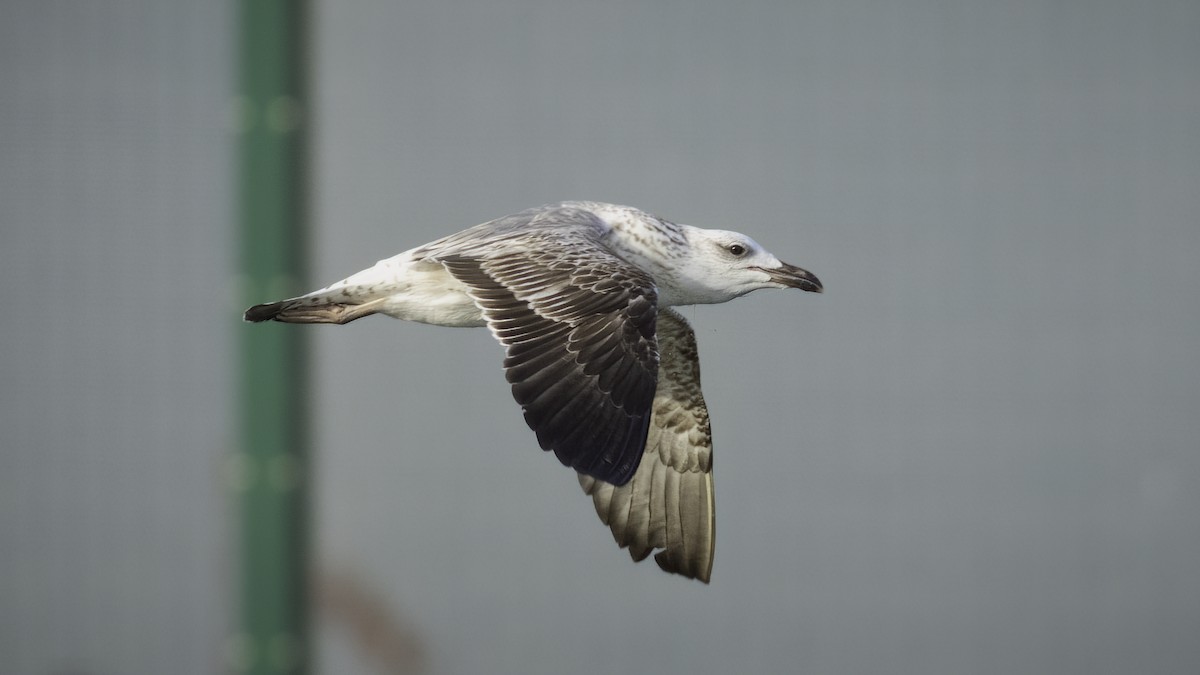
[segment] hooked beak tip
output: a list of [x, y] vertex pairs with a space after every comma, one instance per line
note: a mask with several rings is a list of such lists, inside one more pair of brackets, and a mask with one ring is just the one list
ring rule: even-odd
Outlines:
[[810, 292], [823, 293], [823, 285], [816, 275], [802, 268], [784, 263], [780, 267], [772, 269], [764, 269], [772, 281], [786, 287], [795, 288]]

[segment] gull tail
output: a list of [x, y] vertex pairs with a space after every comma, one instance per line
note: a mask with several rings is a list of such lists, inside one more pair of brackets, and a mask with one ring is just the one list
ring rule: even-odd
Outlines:
[[359, 318], [381, 311], [386, 297], [379, 297], [363, 303], [353, 303], [339, 292], [322, 291], [298, 297], [275, 302], [256, 305], [247, 309], [244, 314], [244, 321], [251, 322], [275, 321], [289, 323], [321, 323], [344, 324]]
[[408, 268], [407, 252], [394, 257], [379, 261], [376, 265], [326, 287], [297, 297], [253, 306], [244, 312], [244, 321], [251, 322], [275, 321], [289, 323], [321, 323], [344, 324], [365, 316], [384, 311], [384, 303], [402, 286], [400, 282]]

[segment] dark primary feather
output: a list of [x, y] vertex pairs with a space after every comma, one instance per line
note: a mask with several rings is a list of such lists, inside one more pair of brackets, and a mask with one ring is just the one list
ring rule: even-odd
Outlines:
[[588, 232], [575, 232], [574, 256], [526, 250], [479, 258], [448, 254], [437, 258], [456, 279], [465, 284], [498, 340], [507, 348], [504, 368], [514, 396], [543, 449], [553, 450], [560, 461], [582, 473], [618, 485], [626, 483], [636, 471], [645, 446], [658, 370], [658, 353], [655, 335], [657, 301], [653, 279], [601, 247]]

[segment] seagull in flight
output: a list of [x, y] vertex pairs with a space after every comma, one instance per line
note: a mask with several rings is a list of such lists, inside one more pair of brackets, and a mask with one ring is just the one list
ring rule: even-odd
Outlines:
[[598, 202], [570, 201], [533, 208], [472, 227], [386, 259], [337, 283], [301, 296], [248, 308], [244, 320], [343, 324], [373, 314], [443, 326], [486, 326], [506, 350], [503, 366], [514, 397], [541, 446], [578, 473], [579, 482], [619, 544], [638, 562], [653, 552], [662, 570], [709, 583], [714, 555], [714, 514], [711, 428], [701, 389], [696, 341], [688, 322], [670, 307], [725, 302], [762, 288], [793, 288], [820, 293], [824, 287], [812, 272], [783, 262], [744, 234], [674, 223], [635, 208]]

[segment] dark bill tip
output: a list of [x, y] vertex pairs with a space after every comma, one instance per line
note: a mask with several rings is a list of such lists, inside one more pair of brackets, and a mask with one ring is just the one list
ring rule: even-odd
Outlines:
[[823, 292], [823, 285], [815, 275], [804, 269], [783, 262], [780, 267], [771, 269], [762, 268], [770, 277], [771, 281], [778, 283], [786, 287], [796, 288], [806, 291], [818, 293]]

